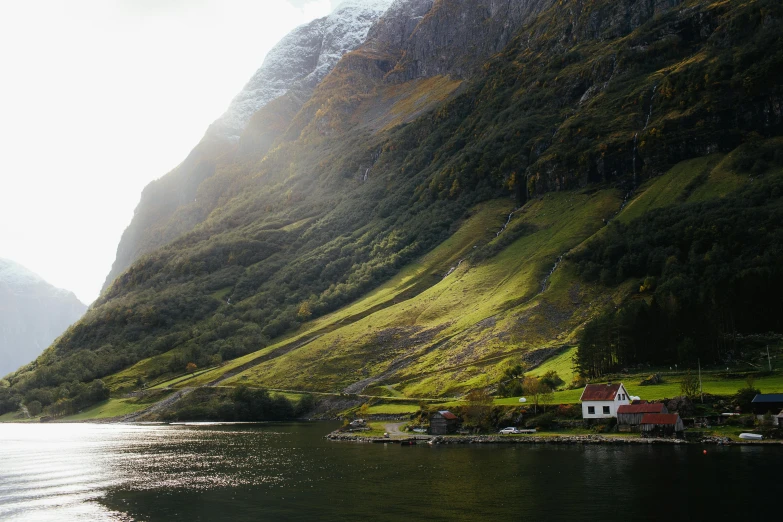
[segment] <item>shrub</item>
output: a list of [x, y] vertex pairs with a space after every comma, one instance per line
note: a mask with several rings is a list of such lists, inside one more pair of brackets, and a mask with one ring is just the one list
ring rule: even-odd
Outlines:
[[563, 381], [555, 370], [550, 370], [543, 375], [541, 379], [542, 383], [547, 386], [551, 389], [554, 390], [566, 383]]
[[41, 414], [42, 410], [42, 404], [38, 401], [33, 401], [25, 405], [30, 416], [35, 417]]
[[558, 406], [557, 412], [557, 416], [561, 418], [581, 418], [581, 412], [580, 408], [576, 405], [568, 405], [562, 404]]

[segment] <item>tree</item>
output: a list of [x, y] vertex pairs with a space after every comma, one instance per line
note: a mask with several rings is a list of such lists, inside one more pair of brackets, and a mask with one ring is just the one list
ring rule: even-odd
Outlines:
[[358, 417], [362, 419], [366, 419], [369, 414], [369, 405], [368, 403], [364, 403], [359, 409], [357, 413]]
[[33, 401], [26, 404], [27, 411], [31, 417], [35, 417], [41, 414], [42, 410], [42, 404], [38, 401]]
[[186, 371], [189, 375], [190, 374], [194, 373], [197, 369], [198, 368], [196, 364], [192, 362], [189, 362], [186, 366]]
[[532, 398], [534, 406], [534, 413], [537, 413], [537, 409], [540, 404], [551, 401], [553, 393], [551, 388], [541, 380], [535, 377], [530, 377], [525, 380], [525, 392]]
[[526, 366], [524, 363], [520, 363], [506, 369], [498, 387], [498, 395], [502, 397], [512, 397], [522, 395], [523, 391], [524, 373]]
[[309, 301], [304, 301], [300, 306], [297, 315], [298, 319], [305, 321], [309, 319], [312, 315], [312, 311], [311, 306]]
[[687, 373], [683, 379], [681, 383], [681, 394], [686, 397], [693, 398], [699, 395], [700, 388], [699, 385], [698, 377], [692, 374], [689, 369]]
[[759, 389], [755, 387], [755, 380], [751, 377], [746, 378], [746, 386], [738, 391], [735, 396], [735, 400], [743, 413], [752, 410], [752, 402], [756, 395], [762, 393]]
[[550, 370], [541, 377], [541, 382], [547, 386], [552, 390], [556, 389], [565, 383], [555, 370]]
[[466, 411], [466, 415], [468, 423], [476, 427], [483, 427], [490, 417], [491, 407], [493, 403], [493, 399], [487, 390], [482, 388], [472, 390], [466, 394], [465, 399], [468, 404]]

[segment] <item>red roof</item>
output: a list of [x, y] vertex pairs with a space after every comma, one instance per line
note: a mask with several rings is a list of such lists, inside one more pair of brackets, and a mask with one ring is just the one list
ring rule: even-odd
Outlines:
[[648, 413], [642, 416], [641, 424], [669, 425], [676, 425], [679, 418], [679, 414], [664, 414]]
[[640, 404], [622, 405], [618, 407], [617, 414], [628, 414], [651, 413], [662, 414], [664, 406], [662, 403], [654, 404]]
[[581, 401], [610, 401], [614, 400], [617, 393], [622, 385], [620, 384], [609, 385], [599, 384], [588, 384], [585, 388], [581, 397]]
[[453, 420], [457, 419], [457, 416], [452, 413], [448, 411], [439, 411], [438, 413], [444, 418], [449, 420]]

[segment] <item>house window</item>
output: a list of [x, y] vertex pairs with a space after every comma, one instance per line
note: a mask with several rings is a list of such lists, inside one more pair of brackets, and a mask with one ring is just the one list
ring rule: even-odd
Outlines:
[[604, 406], [603, 409], [603, 414], [610, 414], [610, 407], [608, 406]]
[[594, 415], [595, 413], [595, 407], [593, 406], [588, 406], [588, 414], [590, 415]]

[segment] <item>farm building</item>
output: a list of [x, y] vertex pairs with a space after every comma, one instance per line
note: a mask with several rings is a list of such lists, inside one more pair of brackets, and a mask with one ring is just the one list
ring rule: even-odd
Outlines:
[[781, 411], [775, 418], [777, 426], [783, 428], [783, 411]]
[[445, 435], [456, 432], [458, 427], [459, 421], [458, 417], [449, 411], [439, 411], [431, 415], [430, 420], [430, 434], [435, 435]]
[[583, 419], [603, 419], [616, 417], [618, 407], [629, 404], [630, 400], [629, 395], [621, 382], [620, 384], [588, 384], [585, 388], [581, 396]]
[[758, 415], [763, 415], [769, 412], [778, 412], [783, 410], [783, 394], [758, 394], [753, 399], [752, 404], [753, 412]]
[[643, 435], [652, 436], [669, 436], [678, 434], [684, 431], [684, 425], [682, 420], [678, 414], [668, 414], [648, 413], [643, 416], [640, 424], [640, 428]]
[[664, 404], [660, 403], [653, 404], [651, 403], [641, 403], [637, 404], [623, 405], [618, 407], [617, 414], [618, 424], [621, 426], [640, 426], [643, 416], [648, 413], [663, 414], [667, 414], [668, 411]]

